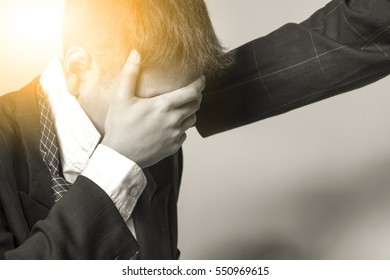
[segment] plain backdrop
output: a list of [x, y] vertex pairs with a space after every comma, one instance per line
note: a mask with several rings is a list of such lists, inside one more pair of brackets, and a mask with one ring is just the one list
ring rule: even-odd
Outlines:
[[[190, 130], [188, 139], [184, 145], [185, 169], [179, 203], [179, 246], [185, 259], [390, 259], [390, 109], [390, 79], [388, 78], [369, 86], [254, 124], [205, 139], [201, 138], [195, 129]], [[19, 88], [41, 73], [49, 59], [59, 50], [58, 31], [63, 0], [0, 0], [0, 92], [4, 93]], [[217, 34], [228, 49], [234, 48], [257, 37], [265, 35], [288, 22], [301, 22], [328, 2], [324, 0], [206, 0]]]

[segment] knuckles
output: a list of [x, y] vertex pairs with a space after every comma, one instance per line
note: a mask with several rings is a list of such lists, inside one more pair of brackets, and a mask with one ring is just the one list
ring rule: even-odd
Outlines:
[[158, 100], [154, 100], [154, 108], [156, 112], [161, 113], [166, 113], [170, 111], [171, 111], [172, 107], [173, 107], [171, 103], [166, 99], [156, 99]]

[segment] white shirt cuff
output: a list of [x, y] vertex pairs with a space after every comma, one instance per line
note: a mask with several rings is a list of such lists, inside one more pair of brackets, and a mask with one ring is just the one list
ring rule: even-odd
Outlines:
[[88, 178], [103, 189], [112, 200], [125, 221], [129, 219], [136, 204], [146, 185], [147, 181], [142, 169], [135, 163], [107, 146], [101, 144], [98, 145], [81, 174], [82, 175]]

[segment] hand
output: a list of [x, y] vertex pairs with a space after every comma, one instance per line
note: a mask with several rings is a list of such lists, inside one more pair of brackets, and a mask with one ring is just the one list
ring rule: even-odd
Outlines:
[[105, 133], [102, 143], [120, 153], [135, 162], [142, 168], [147, 167], [174, 153], [179, 150], [186, 138], [185, 131], [194, 125], [196, 121], [195, 113], [199, 108], [202, 96], [201, 93], [205, 84], [205, 79], [203, 76], [187, 86], [169, 93], [164, 94], [154, 97], [145, 99], [137, 97], [135, 93], [137, 77], [139, 72], [140, 64], [140, 56], [134, 49], [130, 54], [123, 68], [117, 92], [116, 93], [114, 102], [110, 105], [105, 122]]

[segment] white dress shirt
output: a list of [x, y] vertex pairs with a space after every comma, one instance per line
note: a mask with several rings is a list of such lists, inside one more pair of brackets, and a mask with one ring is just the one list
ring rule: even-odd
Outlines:
[[73, 183], [80, 174], [90, 179], [105, 191], [112, 200], [126, 223], [135, 237], [134, 225], [131, 215], [140, 195], [143, 191], [146, 185], [146, 179], [141, 168], [134, 162], [108, 147], [100, 144], [101, 136], [74, 96], [68, 91], [61, 64], [59, 58], [54, 58], [50, 62], [41, 76], [40, 82], [44, 92], [48, 97], [48, 101], [51, 106], [59, 148], [59, 152], [63, 175], [68, 182]]

